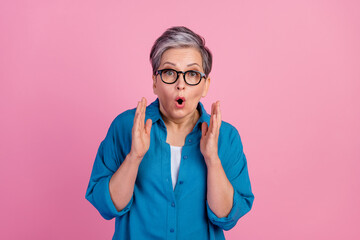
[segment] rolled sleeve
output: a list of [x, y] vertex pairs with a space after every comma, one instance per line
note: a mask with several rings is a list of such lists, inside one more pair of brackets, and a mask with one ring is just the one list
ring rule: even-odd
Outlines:
[[123, 215], [129, 211], [133, 201], [133, 196], [131, 199], [124, 209], [120, 211], [117, 210], [111, 198], [109, 188], [109, 182], [111, 178], [111, 176], [102, 179], [94, 185], [94, 186], [93, 190], [91, 194], [87, 194], [86, 197], [99, 212], [103, 218], [109, 220], [115, 217], [118, 217]]
[[208, 204], [208, 201], [206, 201], [207, 211], [208, 217], [211, 222], [221, 228], [225, 230], [229, 230], [235, 226], [238, 218], [235, 217], [238, 215], [239, 215], [237, 211], [239, 211], [239, 208], [237, 206], [237, 194], [234, 190], [233, 201], [233, 205], [231, 210], [228, 216], [220, 218], [216, 216], [214, 212], [211, 209]]
[[212, 224], [213, 224], [227, 231], [228, 230], [232, 229], [236, 224], [238, 220], [248, 212], [250, 211], [252, 203], [253, 200], [249, 199], [244, 201], [244, 198], [236, 191], [234, 191], [233, 200], [233, 205], [231, 210], [228, 216], [220, 218], [216, 216], [214, 212], [211, 209], [208, 204], [208, 201], [206, 201], [207, 211], [208, 217]]

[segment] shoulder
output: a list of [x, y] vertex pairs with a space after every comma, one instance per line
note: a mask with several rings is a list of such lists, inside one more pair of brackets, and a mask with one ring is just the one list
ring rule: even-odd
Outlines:
[[218, 144], [218, 153], [225, 171], [228, 177], [232, 178], [231, 175], [233, 171], [234, 166], [239, 163], [244, 164], [244, 151], [242, 142], [238, 131], [232, 124], [223, 121], [221, 125], [220, 130]]
[[219, 153], [220, 154], [227, 157], [224, 160], [228, 158], [232, 159], [235, 155], [241, 155], [239, 154], [243, 152], [243, 146], [241, 138], [239, 133], [237, 129], [231, 124], [227, 122], [223, 121], [222, 122], [220, 129], [219, 137], [218, 141]]
[[110, 125], [108, 134], [117, 134], [117, 135], [121, 133], [131, 132], [133, 125], [134, 118], [135, 114], [136, 108], [134, 108], [125, 111], [117, 115], [112, 121]]
[[117, 115], [115, 118], [112, 122], [112, 124], [118, 125], [121, 124], [128, 124], [128, 123], [133, 121], [135, 115], [136, 109], [137, 108], [132, 108], [134, 109], [129, 109]]
[[219, 138], [223, 138], [221, 139], [229, 143], [236, 141], [241, 144], [241, 140], [240, 135], [236, 127], [229, 123], [225, 121], [222, 121], [220, 129]]

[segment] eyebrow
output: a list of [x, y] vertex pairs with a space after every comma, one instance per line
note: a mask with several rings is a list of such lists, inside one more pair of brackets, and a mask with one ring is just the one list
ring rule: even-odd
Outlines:
[[196, 65], [200, 67], [200, 65], [196, 63], [192, 63], [187, 65], [188, 67], [191, 66]]
[[177, 65], [175, 64], [170, 62], [167, 62], [163, 63], [163, 65], [168, 64], [175, 66]]
[[[192, 63], [187, 65], [189, 67], [195, 65], [199, 66], [200, 68], [200, 65], [196, 63]], [[177, 65], [175, 64], [170, 62], [167, 62], [163, 63], [163, 65], [168, 64], [175, 66]]]

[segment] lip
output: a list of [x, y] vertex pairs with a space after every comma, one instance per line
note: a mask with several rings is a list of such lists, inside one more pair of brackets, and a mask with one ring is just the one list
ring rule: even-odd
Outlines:
[[183, 97], [177, 96], [179, 97], [176, 97], [175, 101], [178, 101], [180, 99], [184, 102], [185, 102], [185, 98]]
[[[185, 101], [187, 100], [183, 97], [178, 96], [177, 98], [176, 96], [175, 103], [177, 108], [183, 108], [185, 105]], [[179, 104], [178, 101], [180, 99], [183, 101], [182, 104]]]

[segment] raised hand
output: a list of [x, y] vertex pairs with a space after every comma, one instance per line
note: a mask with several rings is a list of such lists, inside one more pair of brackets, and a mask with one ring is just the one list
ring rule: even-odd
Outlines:
[[139, 103], [138, 101], [138, 103], [135, 114], [133, 127], [132, 130], [132, 141], [131, 150], [129, 154], [133, 159], [137, 159], [141, 161], [144, 156], [148, 150], [150, 145], [150, 135], [152, 123], [152, 119], [148, 119], [144, 124], [145, 118], [145, 112], [146, 108], [147, 100], [143, 97]]
[[220, 101], [216, 101], [218, 102], [212, 104], [211, 113], [210, 124], [209, 128], [206, 122], [202, 122], [202, 136], [200, 142], [200, 149], [203, 156], [208, 167], [208, 164], [218, 160], [218, 140], [221, 123]]

